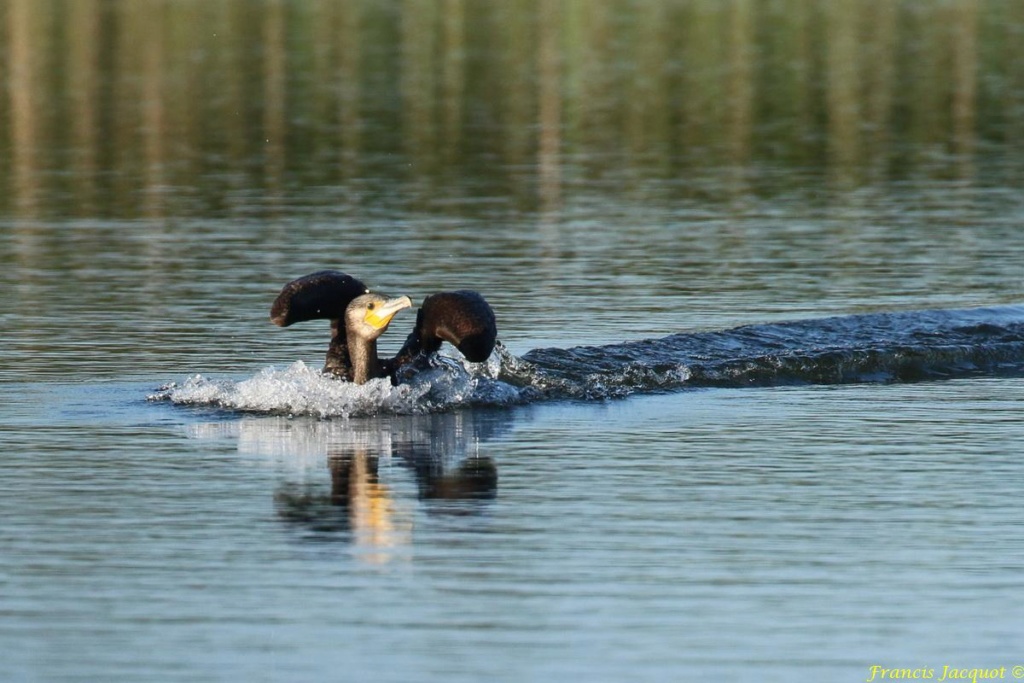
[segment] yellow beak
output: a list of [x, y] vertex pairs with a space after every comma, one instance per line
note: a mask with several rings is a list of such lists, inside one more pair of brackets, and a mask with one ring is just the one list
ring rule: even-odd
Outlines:
[[412, 306], [411, 300], [406, 295], [398, 298], [389, 300], [383, 304], [379, 304], [373, 309], [367, 311], [364, 317], [364, 321], [375, 329], [381, 329], [387, 326], [396, 313], [401, 310]]

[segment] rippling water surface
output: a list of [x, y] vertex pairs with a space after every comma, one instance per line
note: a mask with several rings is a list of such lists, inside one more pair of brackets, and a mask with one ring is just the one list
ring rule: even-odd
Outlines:
[[[524, 3], [500, 8], [470, 3], [173, 3], [9, 1], [4, 5], [0, 185], [0, 680], [360, 680], [866, 680], [870, 667], [1010, 667], [1021, 662], [1024, 517], [1017, 496], [1024, 473], [1024, 290], [1020, 14], [1013, 3], [708, 3]], [[321, 268], [345, 269], [379, 290], [419, 300], [438, 289], [477, 288], [495, 307], [503, 349], [480, 367], [445, 359], [412, 385], [351, 387], [318, 376], [330, 332], [326, 322], [275, 328], [268, 308], [284, 282]], [[381, 345], [396, 351], [415, 316], [402, 312]]]

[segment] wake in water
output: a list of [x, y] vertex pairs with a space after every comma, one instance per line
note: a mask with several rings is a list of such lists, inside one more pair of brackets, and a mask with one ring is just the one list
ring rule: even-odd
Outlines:
[[282, 371], [270, 367], [245, 380], [213, 380], [199, 376], [161, 388], [150, 399], [260, 413], [343, 417], [384, 413], [405, 414], [437, 412], [472, 405], [505, 406], [549, 399], [601, 400], [643, 392], [667, 391], [691, 387], [724, 387], [919, 381], [986, 375], [1024, 375], [1024, 305], [989, 308], [858, 315], [775, 324], [745, 326], [724, 331], [693, 333], [607, 346], [536, 349], [518, 358], [499, 345], [486, 363], [474, 364], [443, 356], [433, 357], [429, 367], [398, 387], [383, 378], [360, 386], [332, 379], [298, 361]]

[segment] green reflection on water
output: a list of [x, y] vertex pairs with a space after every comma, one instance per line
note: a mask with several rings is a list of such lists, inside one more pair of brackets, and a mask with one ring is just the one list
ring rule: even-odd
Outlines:
[[[205, 215], [285, 206], [300, 192], [305, 204], [368, 204], [383, 196], [508, 198], [527, 211], [559, 203], [574, 183], [674, 179], [677, 192], [714, 199], [796, 185], [808, 171], [844, 188], [916, 175], [974, 179], [991, 160], [1007, 160], [1024, 145], [1024, 4], [1015, 1], [763, 0], [488, 2], [456, 0], [394, 2], [262, 1], [5, 0], [0, 135], [9, 163], [1, 166], [0, 212], [24, 215], [121, 216]], [[711, 183], [685, 182], [710, 173]]]

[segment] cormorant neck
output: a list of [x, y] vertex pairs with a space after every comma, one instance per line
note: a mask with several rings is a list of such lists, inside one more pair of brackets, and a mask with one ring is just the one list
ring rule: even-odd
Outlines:
[[362, 384], [371, 379], [381, 376], [380, 368], [378, 360], [376, 340], [359, 338], [355, 335], [350, 335], [348, 341], [348, 349], [353, 371], [353, 383]]

